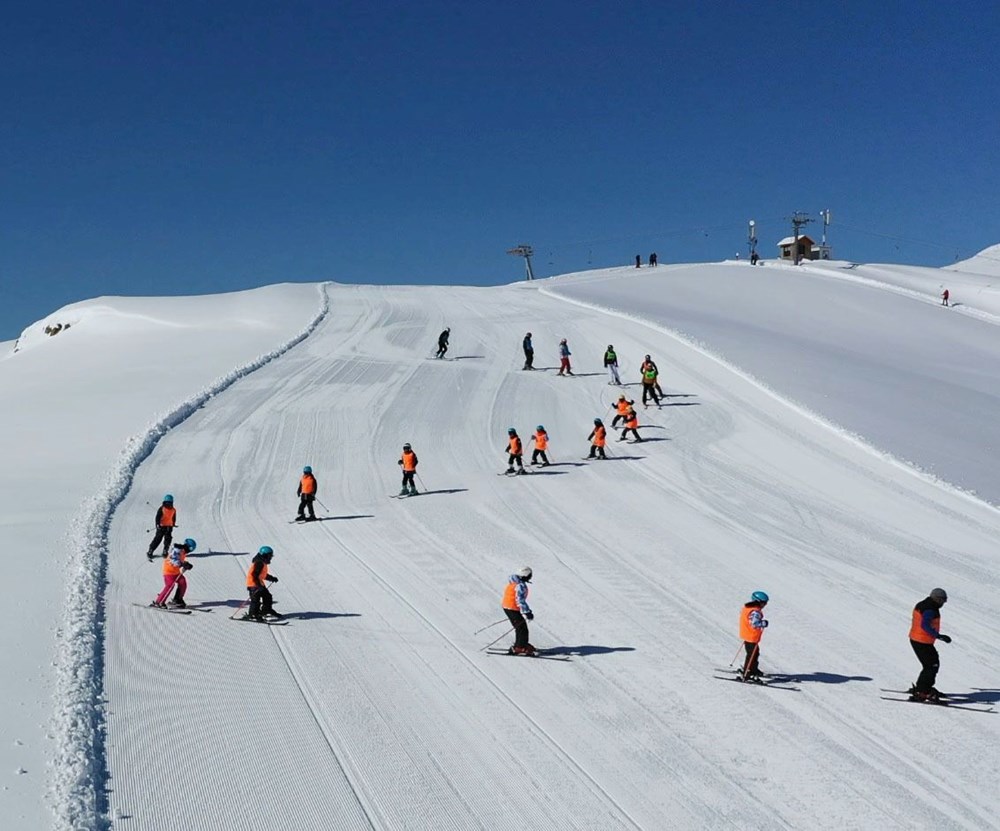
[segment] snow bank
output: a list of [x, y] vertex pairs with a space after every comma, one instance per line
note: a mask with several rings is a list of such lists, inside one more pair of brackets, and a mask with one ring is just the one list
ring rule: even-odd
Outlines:
[[127, 494], [138, 466], [152, 453], [161, 438], [222, 391], [285, 353], [308, 337], [329, 313], [329, 298], [324, 285], [320, 285], [321, 310], [302, 331], [275, 349], [231, 371], [154, 422], [150, 427], [128, 440], [118, 460], [97, 493], [85, 503], [71, 525], [69, 539], [83, 541], [78, 551], [68, 540], [70, 569], [64, 620], [58, 634], [58, 662], [55, 699], [57, 703], [52, 732], [56, 742], [50, 794], [57, 830], [110, 828], [105, 791], [106, 765], [104, 749], [105, 715], [103, 696], [104, 591], [106, 583], [108, 532], [114, 511]]
[[965, 272], [990, 276], [1000, 276], [1000, 243], [984, 249], [972, 257], [944, 268], [943, 270]]

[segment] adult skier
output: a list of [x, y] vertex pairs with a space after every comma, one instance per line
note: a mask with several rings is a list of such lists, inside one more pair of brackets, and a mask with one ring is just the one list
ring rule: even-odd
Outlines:
[[638, 417], [634, 409], [630, 406], [626, 414], [624, 428], [619, 440], [624, 442], [630, 430], [632, 432], [636, 442], [641, 442], [643, 438], [637, 433], [638, 421]]
[[174, 496], [168, 493], [163, 498], [161, 506], [157, 510], [154, 521], [156, 529], [154, 537], [148, 547], [147, 558], [152, 563], [154, 552], [162, 540], [162, 557], [166, 558], [172, 541], [172, 533], [177, 523], [177, 512], [174, 506]]
[[625, 394], [620, 394], [619, 398], [615, 405], [616, 409], [616, 414], [612, 422], [612, 429], [615, 429], [620, 421], [624, 421], [629, 411], [635, 403], [634, 400], [627, 400]]
[[645, 407], [648, 407], [647, 398], [651, 397], [657, 406], [660, 406], [660, 399], [657, 394], [656, 389], [657, 377], [658, 373], [654, 366], [650, 367], [645, 365], [642, 371], [642, 402]]
[[268, 588], [268, 584], [278, 582], [278, 578], [269, 573], [269, 567], [273, 557], [273, 549], [267, 545], [260, 547], [258, 552], [253, 558], [247, 574], [246, 584], [250, 600], [248, 611], [243, 619], [263, 622], [265, 617], [278, 619], [284, 616], [273, 609], [273, 597]]
[[502, 598], [502, 607], [514, 629], [515, 635], [515, 643], [508, 650], [511, 654], [533, 656], [536, 652], [535, 647], [529, 643], [529, 633], [527, 622], [533, 620], [533, 614], [527, 602], [528, 592], [528, 585], [532, 578], [532, 569], [526, 565], [516, 573], [510, 576]]
[[402, 486], [399, 496], [413, 495], [417, 495], [418, 492], [414, 482], [414, 478], [418, 462], [418, 458], [409, 443], [404, 443], [401, 456], [397, 463], [402, 467]]
[[525, 358], [525, 362], [523, 368], [525, 370], [533, 370], [534, 349], [532, 343], [532, 332], [527, 332], [523, 340], [522, 345]]
[[545, 452], [547, 448], [548, 436], [546, 431], [543, 425], [538, 425], [534, 434], [530, 439], [536, 443], [532, 453], [531, 465], [537, 465], [539, 456], [542, 461], [542, 466], [547, 466], [550, 464]]
[[746, 656], [740, 680], [755, 683], [763, 683], [759, 668], [760, 644], [764, 629], [768, 627], [768, 622], [763, 615], [763, 610], [770, 598], [764, 591], [753, 591], [750, 601], [744, 604], [740, 616], [740, 636], [744, 643]]
[[523, 444], [515, 429], [512, 427], [508, 429], [508, 444], [504, 451], [508, 453], [508, 469], [504, 472], [508, 474], [515, 473], [514, 465], [517, 464], [517, 474], [525, 474], [522, 457], [523, 455]]
[[609, 384], [621, 386], [621, 383], [618, 371], [618, 361], [617, 356], [614, 350], [613, 345], [609, 344], [604, 356], [604, 366], [608, 369], [610, 378]]
[[598, 456], [602, 459], [606, 459], [605, 451], [606, 437], [606, 430], [601, 418], [594, 418], [594, 426], [587, 439], [592, 442], [588, 458], [594, 458]]
[[651, 369], [655, 373], [654, 384], [657, 394], [662, 398], [665, 396], [658, 382], [658, 367], [649, 354], [646, 354], [640, 368], [640, 372], [644, 373], [647, 369]]
[[[313, 504], [318, 494], [318, 483], [313, 474], [311, 466], [307, 465], [303, 468], [303, 473], [296, 492], [300, 499], [296, 521], [314, 521], [316, 518]], [[305, 515], [308, 510], [308, 519]]]
[[183, 542], [174, 545], [168, 557], [164, 560], [162, 569], [164, 586], [151, 605], [162, 608], [166, 607], [166, 599], [172, 590], [176, 590], [170, 605], [177, 608], [186, 608], [184, 597], [186, 592], [187, 582], [184, 573], [192, 568], [192, 564], [186, 561], [186, 556], [196, 549], [196, 541], [188, 537]]
[[933, 588], [928, 597], [917, 603], [912, 612], [909, 637], [911, 646], [921, 664], [922, 669], [916, 683], [910, 690], [911, 698], [918, 701], [937, 701], [940, 695], [934, 686], [940, 663], [935, 641], [939, 640], [946, 644], [951, 642], [950, 636], [940, 633], [940, 609], [948, 600], [947, 594], [943, 588]]
[[450, 333], [450, 328], [445, 328], [438, 337], [438, 350], [436, 356], [438, 359], [442, 359], [448, 350]]
[[949, 306], [950, 294], [949, 289], [945, 288], [942, 293], [941, 298], [942, 296], [942, 306]]
[[573, 375], [571, 368], [570, 357], [571, 353], [568, 346], [567, 339], [562, 338], [559, 345], [560, 365], [558, 375]]

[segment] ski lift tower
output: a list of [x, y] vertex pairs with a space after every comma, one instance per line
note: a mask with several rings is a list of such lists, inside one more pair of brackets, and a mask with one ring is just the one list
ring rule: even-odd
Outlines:
[[514, 248], [507, 250], [507, 254], [519, 256], [525, 258], [526, 268], [526, 279], [530, 281], [535, 279], [531, 263], [531, 258], [534, 252], [532, 246], [525, 244], [520, 244]]
[[748, 223], [748, 246], [749, 248], [751, 261], [753, 260], [753, 256], [756, 251], [756, 247], [758, 240], [756, 234], [756, 222], [751, 219]]
[[798, 242], [800, 235], [800, 230], [803, 225], [814, 221], [806, 213], [796, 211], [790, 219], [794, 231], [793, 254], [793, 265], [799, 265], [801, 261]]

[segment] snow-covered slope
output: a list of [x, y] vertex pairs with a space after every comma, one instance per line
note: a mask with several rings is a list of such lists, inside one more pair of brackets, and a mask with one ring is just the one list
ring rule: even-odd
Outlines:
[[996, 277], [1000, 277], [1000, 244], [987, 248], [970, 258], [959, 262], [947, 267], [946, 270]]
[[[1000, 699], [994, 663], [997, 509], [886, 455], [891, 450], [944, 477], [933, 448], [940, 431], [935, 419], [908, 417], [921, 386], [946, 383], [947, 368], [929, 359], [928, 341], [969, 369], [922, 402], [940, 416], [956, 409], [972, 420], [947, 446], [959, 460], [946, 478], [985, 493], [998, 483], [978, 462], [994, 439], [980, 432], [996, 413], [992, 308], [975, 315], [935, 308], [937, 288], [915, 272], [910, 287], [867, 273], [734, 265], [607, 271], [493, 289], [324, 286], [329, 311], [303, 341], [193, 408], [197, 364], [186, 365], [170, 403], [187, 416], [159, 438], [149, 458], [104, 456], [118, 476], [83, 513], [94, 521], [122, 496], [75, 580], [103, 592], [105, 617], [89, 634], [103, 647], [104, 743], [93, 750], [72, 721], [56, 719], [57, 827], [88, 827], [107, 809], [116, 828], [352, 828], [997, 828], [1000, 717], [880, 701], [879, 687], [905, 688], [917, 672], [906, 638], [910, 609], [935, 584], [948, 588], [941, 688], [969, 690], [983, 704]], [[616, 397], [599, 366], [607, 343], [616, 345], [633, 396], [638, 361], [649, 352], [660, 364], [668, 406], [640, 411], [643, 444], [611, 444], [611, 460], [585, 463], [588, 431]], [[209, 611], [184, 617], [138, 608], [161, 586], [159, 567], [142, 556], [156, 502], [168, 489], [177, 496], [183, 533], [199, 540], [188, 600]], [[797, 692], [746, 688], [711, 678], [738, 650], [736, 615], [749, 592], [760, 587], [772, 595], [762, 663], [796, 678]], [[534, 567], [532, 641], [570, 658], [563, 662], [487, 656], [479, 648], [503, 633], [499, 601], [508, 573], [527, 562]], [[273, 545], [278, 607], [295, 618], [281, 629], [233, 622], [251, 552]], [[540, 422], [549, 430], [554, 466], [514, 479], [499, 476], [508, 425], [527, 437]], [[301, 465], [315, 467], [326, 517], [313, 525], [291, 524]], [[147, 369], [129, 381], [136, 396], [157, 365], [141, 334], [102, 367], [110, 379], [131, 361]], [[420, 455], [421, 497], [397, 501], [399, 448], [407, 440]], [[289, 313], [300, 288], [279, 287], [270, 307], [304, 330], [321, 307], [313, 289], [302, 315]], [[38, 388], [20, 375], [17, 388], [43, 438], [54, 428]], [[578, 376], [559, 379], [552, 370], [558, 338], [568, 337]], [[96, 689], [69, 682], [59, 706], [85, 712]], [[534, 332], [538, 373], [521, 372], [520, 338]], [[434, 339], [445, 325], [452, 327], [451, 361], [431, 360]], [[32, 652], [46, 637], [22, 633]], [[43, 354], [61, 334], [22, 355]]]

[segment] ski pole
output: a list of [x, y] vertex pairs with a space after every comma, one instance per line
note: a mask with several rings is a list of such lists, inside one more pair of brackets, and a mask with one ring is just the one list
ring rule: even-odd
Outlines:
[[230, 619], [236, 619], [236, 615], [248, 604], [250, 598], [246, 598], [248, 599], [242, 601], [235, 611], [230, 617]]
[[329, 513], [329, 510], [322, 501], [317, 498], [319, 497], [315, 497], [316, 500], [327, 513]]
[[493, 627], [494, 626], [504, 622], [508, 618], [504, 618], [486, 626], [478, 630], [472, 634], [478, 634], [485, 630]]
[[499, 637], [492, 642], [481, 648], [479, 651], [483, 651], [497, 643], [500, 640], [508, 635], [515, 630], [512, 625], [511, 629], [506, 631]]
[[414, 471], [416, 477], [420, 482], [420, 483], [426, 493], [428, 489], [424, 482], [423, 482], [422, 478], [418, 472]]
[[741, 642], [740, 648], [739, 646], [737, 650], [737, 651], [733, 658], [730, 662], [728, 667], [732, 667], [736, 660], [739, 655], [740, 651], [744, 648]]

